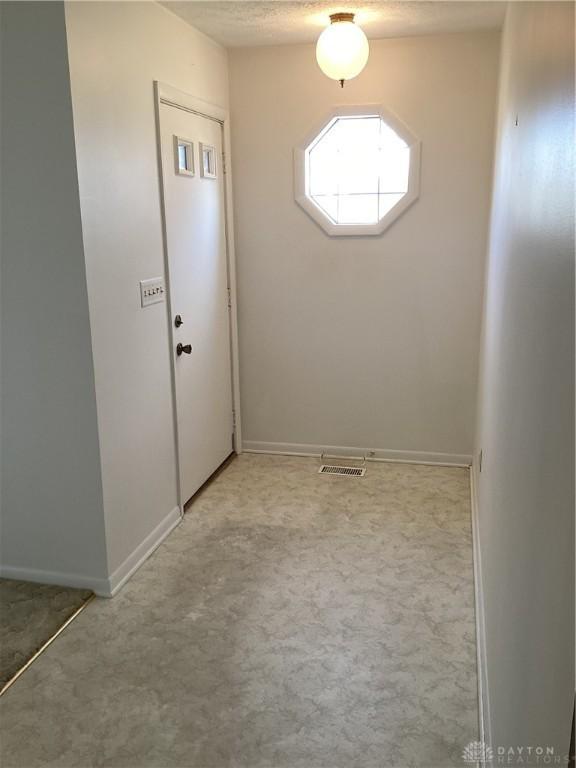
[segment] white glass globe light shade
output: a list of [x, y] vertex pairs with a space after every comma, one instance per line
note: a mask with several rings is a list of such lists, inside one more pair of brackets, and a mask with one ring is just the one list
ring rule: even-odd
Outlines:
[[369, 54], [369, 45], [365, 34], [353, 21], [353, 14], [348, 14], [351, 18], [343, 20], [336, 19], [322, 32], [317, 42], [316, 55], [318, 64], [323, 72], [330, 78], [341, 82], [356, 77], [363, 69], [367, 62]]

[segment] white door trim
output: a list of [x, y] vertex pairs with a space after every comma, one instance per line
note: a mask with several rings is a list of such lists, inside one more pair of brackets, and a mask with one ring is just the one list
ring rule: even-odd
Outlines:
[[[163, 244], [165, 268], [167, 277], [166, 283], [167, 305], [169, 320], [169, 342], [172, 350], [174, 343], [174, 330], [172, 320], [174, 316], [170, 293], [170, 269], [168, 256], [162, 161], [160, 112], [160, 103], [191, 111], [220, 123], [223, 131], [223, 145], [226, 169], [224, 176], [226, 240], [228, 280], [230, 295], [230, 333], [232, 380], [232, 394], [235, 424], [234, 433], [234, 449], [237, 454], [242, 453], [242, 436], [241, 427], [240, 396], [236, 266], [234, 238], [232, 179], [230, 164], [231, 147], [229, 117], [228, 110], [200, 99], [160, 81], [154, 81], [154, 94], [156, 125], [156, 136], [160, 189], [160, 204], [163, 235]], [[183, 504], [186, 500], [181, 498], [181, 485], [179, 473], [179, 454], [174, 357], [171, 352], [172, 403], [175, 434], [175, 448], [177, 459], [177, 490], [180, 509], [183, 514]]]

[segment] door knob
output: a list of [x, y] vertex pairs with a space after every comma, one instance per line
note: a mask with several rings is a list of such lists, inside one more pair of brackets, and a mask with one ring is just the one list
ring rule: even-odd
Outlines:
[[176, 349], [177, 356], [181, 356], [183, 353], [190, 354], [191, 354], [192, 349], [191, 344], [189, 344], [183, 345], [182, 343], [178, 343]]
[[183, 321], [180, 314], [178, 314], [175, 316], [174, 323], [175, 327], [178, 328], [182, 325], [183, 325]]

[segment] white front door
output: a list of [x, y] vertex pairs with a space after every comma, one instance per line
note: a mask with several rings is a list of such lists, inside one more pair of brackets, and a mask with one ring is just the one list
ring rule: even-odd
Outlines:
[[222, 125], [215, 120], [161, 103], [160, 120], [170, 299], [173, 329], [176, 401], [181, 499], [184, 504], [233, 451], [232, 385], [223, 167], [222, 160]]

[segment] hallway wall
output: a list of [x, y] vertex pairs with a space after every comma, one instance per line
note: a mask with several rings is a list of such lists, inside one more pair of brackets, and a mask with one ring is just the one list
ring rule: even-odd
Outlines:
[[113, 581], [125, 574], [149, 536], [156, 541], [159, 527], [167, 527], [177, 519], [176, 463], [172, 405], [167, 305], [163, 303], [141, 309], [138, 281], [164, 275], [164, 263], [153, 90], [154, 79], [226, 108], [228, 103], [227, 51], [154, 2], [71, 2], [65, 5], [83, 230], [94, 355], [109, 563]]
[[1, 2], [0, 7], [1, 45], [1, 204], [1, 391], [2, 576], [81, 586], [104, 584], [107, 568], [94, 375], [75, 151], [64, 11], [61, 2]]
[[[364, 72], [341, 89], [318, 69], [313, 45], [231, 49], [230, 56], [236, 247], [238, 266], [241, 385], [243, 432], [246, 447], [276, 444], [317, 444], [419, 452], [436, 459], [440, 453], [464, 461], [472, 454], [484, 262], [489, 210], [498, 67], [499, 33], [480, 32], [370, 41], [370, 59]], [[422, 177], [420, 198], [380, 237], [328, 237], [294, 201], [292, 150], [334, 104], [381, 104], [395, 112], [422, 141]]]
[[[488, 687], [485, 703], [489, 739], [493, 746], [549, 745], [560, 758], [568, 753], [574, 690], [574, 83], [574, 6], [569, 3], [510, 3], [503, 44], [499, 128], [484, 319], [483, 350], [475, 472], [478, 495], [478, 529], [482, 563], [485, 622], [485, 665]], [[482, 449], [482, 472], [477, 460]]]

